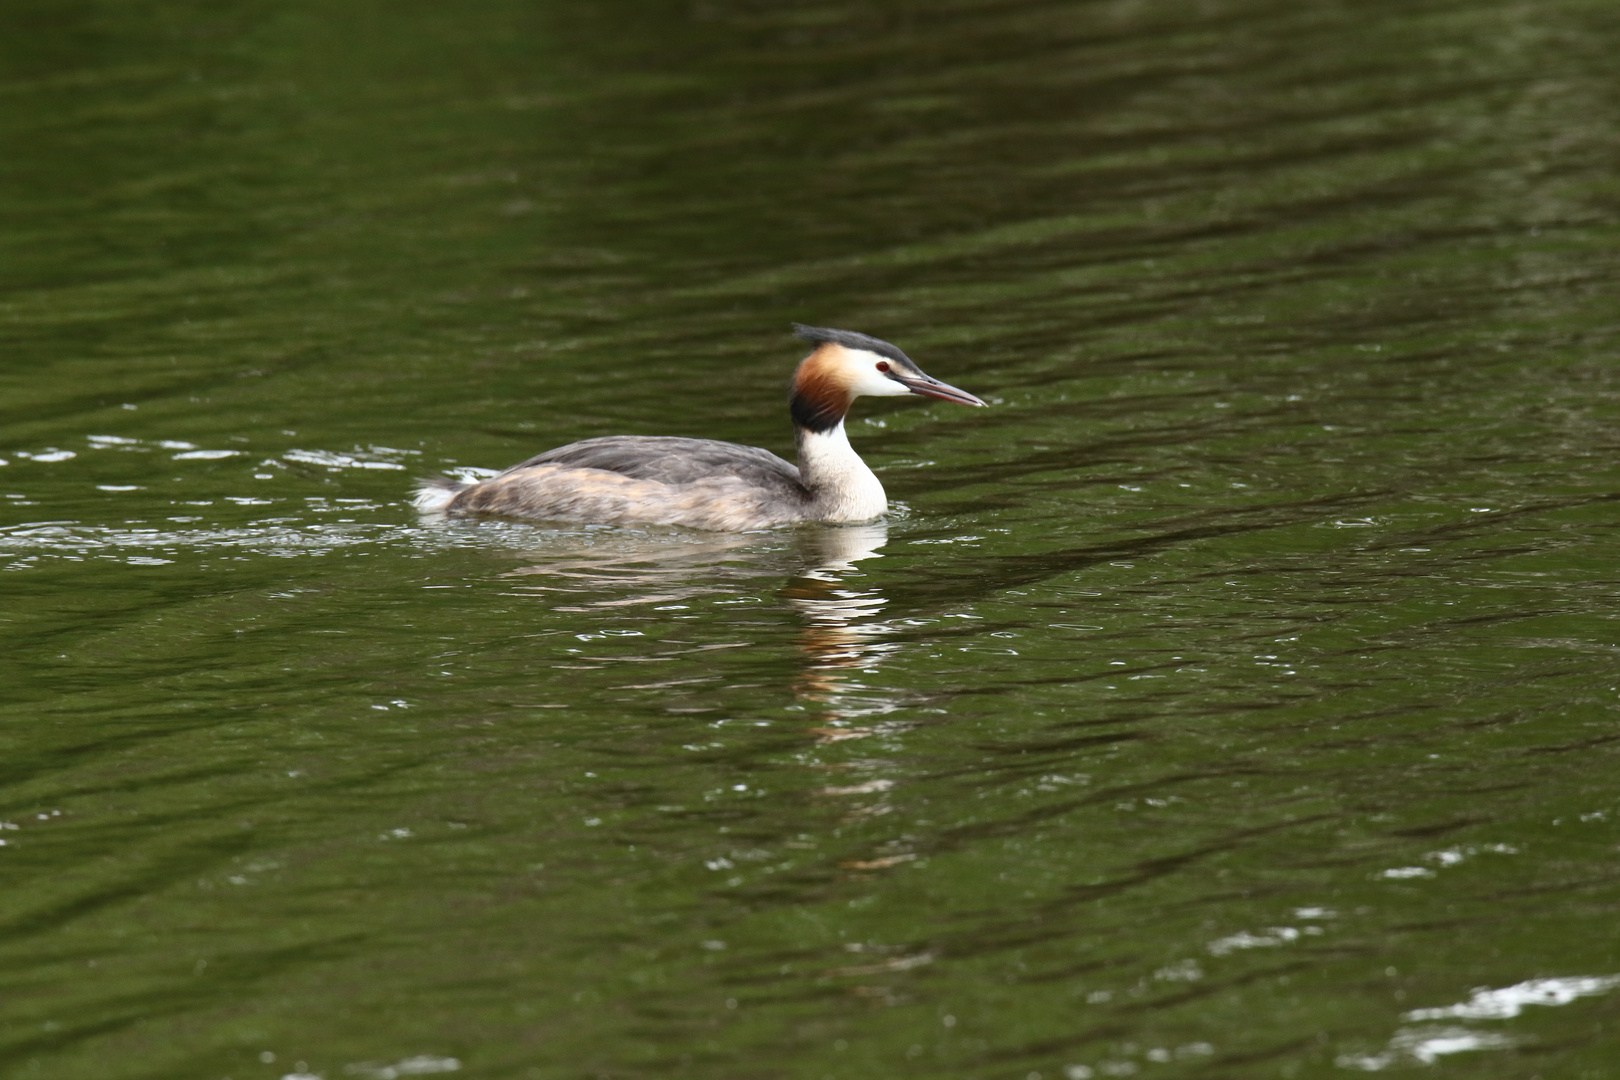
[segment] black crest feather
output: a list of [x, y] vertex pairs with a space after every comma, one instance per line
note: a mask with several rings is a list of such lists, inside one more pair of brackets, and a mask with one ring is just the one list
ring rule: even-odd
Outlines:
[[863, 350], [910, 364], [910, 358], [894, 345], [881, 339], [857, 332], [839, 329], [815, 327], [793, 322], [794, 336], [812, 342], [837, 344], [849, 348]]

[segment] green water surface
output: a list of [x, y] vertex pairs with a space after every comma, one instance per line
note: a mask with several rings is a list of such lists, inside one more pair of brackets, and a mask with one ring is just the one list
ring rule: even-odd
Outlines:
[[[1556, 1079], [1620, 1077], [1620, 96], [1620, 10], [1609, 0], [679, 0], [345, 0], [12, 0], [0, 16], [0, 1075], [35, 1080], [262, 1080], [356, 1077], [1049, 1080], [1417, 1076]], [[615, 433], [715, 436], [792, 453], [782, 384], [801, 353], [790, 320], [873, 332], [994, 406], [862, 401], [850, 431], [896, 503], [885, 524], [741, 534], [420, 520], [407, 504], [413, 477], [442, 469], [504, 466], [564, 441]]]

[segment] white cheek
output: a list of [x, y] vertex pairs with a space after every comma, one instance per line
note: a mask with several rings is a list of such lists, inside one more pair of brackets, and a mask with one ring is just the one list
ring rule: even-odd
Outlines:
[[868, 351], [848, 349], [845, 354], [855, 370], [850, 389], [856, 396], [904, 396], [911, 393], [906, 387], [888, 376], [876, 366], [884, 359]]

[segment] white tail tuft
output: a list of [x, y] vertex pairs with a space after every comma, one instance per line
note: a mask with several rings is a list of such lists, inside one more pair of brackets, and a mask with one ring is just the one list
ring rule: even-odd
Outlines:
[[470, 485], [450, 478], [441, 476], [424, 479], [418, 483], [412, 505], [423, 514], [442, 515], [455, 496]]

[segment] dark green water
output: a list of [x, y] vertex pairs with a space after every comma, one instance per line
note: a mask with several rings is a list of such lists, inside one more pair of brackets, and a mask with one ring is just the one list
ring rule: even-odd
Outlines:
[[[1620, 316], [1620, 8], [1599, 0], [835, 3], [220, 3], [15, 0], [0, 11], [0, 778], [0, 1075], [38, 1080], [322, 1077], [849, 1078], [1349, 1077], [1368, 1071], [1477, 1078], [1620, 1076]], [[571, 439], [613, 433], [708, 435], [791, 451], [781, 385], [799, 354], [791, 319], [874, 332], [996, 407], [863, 402], [851, 433], [901, 506], [885, 527], [744, 534], [419, 522], [405, 502], [414, 475], [458, 465], [499, 467]]]

